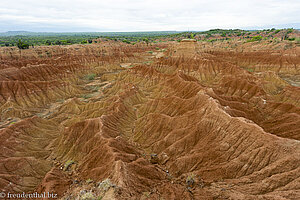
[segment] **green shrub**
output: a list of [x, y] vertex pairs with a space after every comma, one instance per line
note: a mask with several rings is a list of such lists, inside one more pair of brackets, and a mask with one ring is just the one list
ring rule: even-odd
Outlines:
[[211, 33], [207, 33], [205, 37], [208, 38], [209, 38], [213, 35]]
[[287, 34], [292, 33], [293, 32], [293, 28], [289, 28], [287, 32]]
[[62, 43], [62, 42], [58, 40], [59, 41], [55, 41], [56, 46], [57, 45], [61, 45]]
[[27, 44], [23, 42], [19, 39], [18, 44], [17, 42], [17, 47], [20, 49], [29, 49], [29, 44]]
[[192, 32], [189, 37], [189, 38], [194, 39], [194, 34]]
[[125, 39], [126, 40], [121, 41], [128, 44], [130, 44], [130, 41], [129, 41]]
[[46, 40], [45, 44], [47, 45], [51, 45], [52, 44], [50, 40]]
[[260, 36], [256, 36], [252, 37], [249, 41], [248, 39], [248, 42], [252, 42], [259, 41], [263, 39], [263, 37], [259, 35]]

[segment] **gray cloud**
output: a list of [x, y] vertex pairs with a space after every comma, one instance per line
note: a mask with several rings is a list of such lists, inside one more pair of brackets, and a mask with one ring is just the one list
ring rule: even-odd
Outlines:
[[213, 28], [233, 28], [264, 27], [276, 24], [284, 24], [300, 22], [300, 1], [298, 0], [235, 0], [212, 0], [208, 1], [196, 0], [172, 0], [116, 0], [112, 1], [92, 0], [46, 0], [42, 1], [38, 0], [8, 0], [0, 7], [0, 31], [16, 30], [39, 31], [139, 31], [162, 30], [205, 30]]

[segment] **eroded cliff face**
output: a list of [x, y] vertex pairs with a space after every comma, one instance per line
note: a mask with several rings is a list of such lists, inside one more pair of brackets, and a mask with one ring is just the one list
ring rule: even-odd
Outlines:
[[[0, 188], [5, 192], [53, 192], [63, 199], [102, 198], [107, 199], [300, 199], [300, 116], [299, 63], [300, 48], [273, 50], [267, 43], [262, 50], [254, 52], [251, 45], [235, 43], [236, 51], [224, 50], [200, 43], [177, 43], [173, 42], [148, 46], [140, 44], [134, 46], [115, 43], [61, 47], [41, 47], [20, 52], [16, 50], [5, 48], [1, 49], [0, 86], [0, 110], [1, 114], [0, 145]], [[215, 43], [216, 47], [224, 45]]]

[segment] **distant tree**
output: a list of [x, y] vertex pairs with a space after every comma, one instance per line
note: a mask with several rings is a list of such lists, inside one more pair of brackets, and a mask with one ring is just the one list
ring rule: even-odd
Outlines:
[[67, 41], [66, 40], [62, 40], [60, 41], [62, 45], [66, 45], [67, 43]]
[[292, 33], [293, 32], [293, 28], [289, 28], [287, 32], [287, 34]]
[[5, 43], [5, 46], [8, 47], [9, 45], [9, 43]]
[[83, 40], [82, 39], [81, 44], [86, 44], [87, 42], [87, 40]]
[[148, 47], [149, 41], [149, 39], [148, 38], [144, 38], [143, 41], [145, 41]]
[[210, 33], [206, 34], [206, 38], [210, 38], [212, 35], [213, 34]]
[[56, 41], [55, 42], [56, 45], [61, 45], [62, 43], [62, 42], [58, 40]]
[[50, 40], [46, 40], [45, 44], [47, 45], [51, 45], [51, 41]]
[[17, 47], [20, 49], [29, 49], [29, 44], [23, 43], [19, 38], [18, 44], [17, 42]]
[[123, 42], [128, 44], [132, 43], [131, 42], [125, 39], [121, 42]]
[[193, 39], [194, 39], [194, 34], [192, 33], [188, 35], [188, 38]]
[[90, 40], [86, 40], [89, 41], [87, 42], [91, 44], [93, 41], [89, 39]]

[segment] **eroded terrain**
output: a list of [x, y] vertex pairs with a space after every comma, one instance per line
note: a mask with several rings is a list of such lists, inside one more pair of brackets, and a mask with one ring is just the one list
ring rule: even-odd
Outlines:
[[2, 48], [0, 56], [0, 111], [1, 115], [0, 130], [0, 188], [5, 192], [54, 192], [63, 199], [300, 199], [300, 67], [300, 48], [293, 43], [270, 44], [265, 42], [244, 43], [240, 41], [210, 43], [206, 42], [188, 42], [176, 42], [128, 45], [115, 42], [104, 42], [100, 44], [42, 47], [22, 51], [12, 48]]

